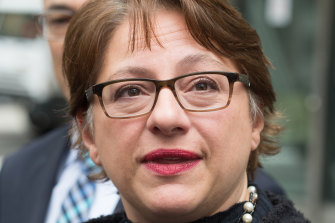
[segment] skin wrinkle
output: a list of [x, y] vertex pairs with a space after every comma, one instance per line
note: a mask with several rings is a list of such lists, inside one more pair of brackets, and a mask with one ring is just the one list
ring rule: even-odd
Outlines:
[[[116, 80], [130, 78], [152, 78], [154, 75], [154, 73], [148, 69], [138, 66], [126, 66], [119, 70], [118, 70], [112, 74], [110, 78], [108, 78], [108, 81], [112, 80]], [[201, 63], [202, 64], [206, 64], [210, 65], [212, 64], [215, 66], [221, 66], [219, 67], [226, 66], [221, 62], [216, 60], [213, 58], [207, 56], [209, 55], [200, 54], [197, 54], [193, 55], [189, 55], [187, 56], [179, 62], [176, 66], [176, 70], [189, 70], [188, 67], [192, 67]], [[191, 72], [195, 72], [202, 71], [201, 69], [195, 69]], [[170, 75], [173, 76], [177, 76], [185, 74], [186, 73], [182, 73], [175, 75]], [[185, 69], [182, 68], [185, 67]]]
[[[249, 102], [250, 118], [252, 122], [252, 125], [254, 125], [257, 118], [258, 117], [263, 118], [263, 113], [259, 106], [258, 105], [257, 100], [255, 99], [253, 94], [248, 90]], [[89, 108], [86, 113], [85, 118], [84, 125], [84, 129], [88, 128], [89, 131], [93, 138], [94, 138], [93, 116], [93, 104], [90, 104]], [[80, 132], [79, 128], [78, 130], [77, 129], [78, 133]]]
[[[145, 78], [149, 78], [153, 76], [153, 72], [152, 74], [151, 71], [141, 67], [133, 67], [129, 66], [122, 69], [116, 72], [111, 76], [119, 78], [111, 78], [108, 80], [113, 80], [127, 78], [138, 77]], [[191, 66], [201, 62], [201, 63], [205, 63], [208, 61], [209, 63], [213, 62], [218, 65], [222, 66], [223, 64], [221, 62], [214, 60], [206, 55], [200, 54], [192, 55], [187, 56], [179, 62], [176, 66], [180, 69], [184, 66]], [[249, 110], [251, 120], [253, 125], [255, 124], [257, 117], [263, 118], [263, 114], [262, 111], [258, 105], [257, 100], [253, 94], [248, 89], [249, 101]], [[91, 104], [88, 109], [84, 124], [84, 128], [88, 128], [88, 129], [94, 140], [93, 115], [93, 104]], [[137, 74], [134, 76], [129, 76], [128, 77], [129, 73]], [[100, 107], [97, 108], [100, 109]]]

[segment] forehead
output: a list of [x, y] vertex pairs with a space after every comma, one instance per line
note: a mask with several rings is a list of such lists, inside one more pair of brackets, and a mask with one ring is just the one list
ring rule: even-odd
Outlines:
[[[132, 67], [143, 68], [150, 73], [162, 74], [163, 70], [169, 74], [190, 72], [191, 69], [193, 71], [208, 70], [208, 66], [227, 70], [237, 72], [233, 63], [227, 58], [220, 57], [197, 43], [189, 32], [183, 14], [179, 12], [164, 10], [155, 12], [153, 27], [154, 34], [151, 35], [149, 46], [148, 46], [143, 33], [141, 35], [141, 27], [136, 26], [134, 36], [128, 35], [131, 32], [129, 20], [125, 20], [121, 25], [117, 27], [116, 31], [110, 40], [102, 73], [107, 75], [109, 80], [111, 75], [117, 74], [130, 73]], [[129, 45], [133, 40], [135, 44], [133, 51]], [[106, 80], [103, 74], [98, 79], [103, 78], [97, 82]], [[167, 76], [161, 79], [168, 79]], [[139, 73], [138, 68], [135, 73]]]
[[[124, 48], [127, 53], [142, 53], [147, 50], [152, 51], [158, 48], [164, 48], [172, 44], [181, 44], [187, 42], [196, 43], [188, 31], [184, 16], [182, 13], [170, 10], [158, 10], [151, 13], [151, 18], [152, 26], [144, 27], [143, 21], [134, 24], [134, 20], [128, 17], [117, 27], [115, 32], [109, 44], [117, 48]], [[133, 51], [129, 50], [132, 48], [131, 44], [135, 44], [134, 45]]]
[[65, 8], [68, 8], [73, 10], [77, 10], [88, 0], [44, 0], [43, 3], [44, 3], [44, 7], [45, 9], [49, 9], [54, 7], [57, 6], [57, 7], [61, 6]]

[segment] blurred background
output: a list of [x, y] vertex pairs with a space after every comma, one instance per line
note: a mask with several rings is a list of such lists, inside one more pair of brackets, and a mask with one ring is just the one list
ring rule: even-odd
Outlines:
[[65, 103], [58, 89], [56, 81], [54, 78], [49, 49], [46, 41], [38, 34], [38, 30], [36, 22], [38, 16], [42, 11], [42, 0], [0, 0], [0, 163], [4, 156], [12, 153], [23, 145], [40, 135], [45, 133], [59, 125], [64, 121], [64, 111]]
[[[274, 157], [263, 158], [264, 167], [283, 187], [288, 195], [305, 214], [314, 222], [334, 222], [335, 216], [335, 150], [331, 148], [335, 143], [335, 89], [335, 1], [329, 0], [231, 0], [260, 35], [265, 53], [275, 67], [271, 72], [273, 82], [277, 96], [276, 108], [284, 114], [281, 123], [286, 128], [281, 136], [282, 152]], [[39, 36], [35, 24], [38, 14], [42, 12], [42, 0], [0, 0], [0, 167], [4, 156], [9, 155], [33, 139], [62, 124], [65, 120], [65, 103], [59, 92], [57, 85], [52, 73], [52, 66], [47, 42]]]

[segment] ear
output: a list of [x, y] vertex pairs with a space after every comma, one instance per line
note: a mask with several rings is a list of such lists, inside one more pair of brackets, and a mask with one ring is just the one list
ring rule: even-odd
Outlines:
[[85, 125], [85, 118], [83, 112], [78, 112], [76, 116], [76, 120], [79, 126], [80, 130], [81, 137], [83, 141], [84, 146], [88, 149], [90, 157], [95, 164], [99, 166], [101, 166], [101, 162], [99, 156], [99, 154], [97, 148], [95, 144], [94, 137], [91, 131], [87, 125]]
[[261, 137], [261, 133], [264, 127], [264, 120], [263, 116], [258, 115], [255, 119], [252, 124], [251, 142], [251, 149], [252, 151], [256, 150], [256, 149], [260, 143]]

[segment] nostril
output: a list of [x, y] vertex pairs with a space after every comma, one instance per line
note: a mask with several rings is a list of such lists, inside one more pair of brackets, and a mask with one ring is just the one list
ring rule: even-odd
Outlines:
[[171, 128], [165, 127], [159, 127], [155, 126], [152, 130], [153, 133], [155, 134], [172, 135], [179, 134], [183, 132], [185, 132], [185, 130], [181, 127], [175, 127]]
[[153, 129], [153, 133], [155, 133], [155, 134], [159, 132], [160, 130], [158, 127], [154, 127]]

